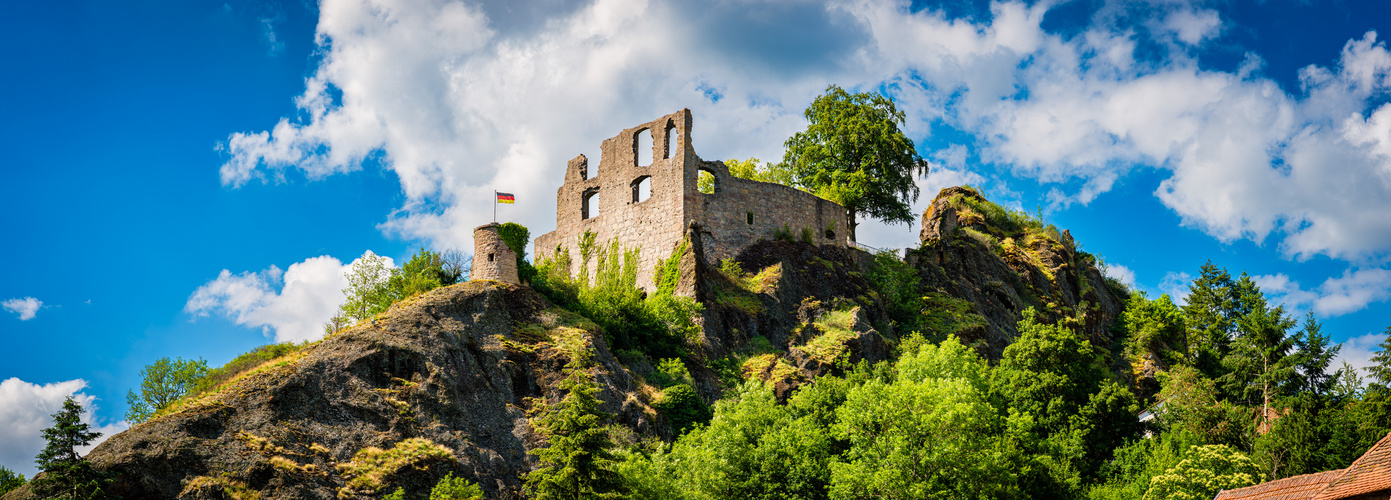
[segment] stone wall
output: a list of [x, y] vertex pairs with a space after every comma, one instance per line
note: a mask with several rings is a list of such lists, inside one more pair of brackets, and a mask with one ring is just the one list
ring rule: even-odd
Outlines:
[[[787, 226], [799, 240], [804, 227], [811, 229], [816, 244], [845, 245], [845, 210], [838, 205], [786, 186], [734, 178], [722, 162], [706, 162], [697, 156], [691, 143], [692, 117], [688, 108], [632, 128], [604, 141], [597, 168], [583, 154], [568, 162], [563, 185], [557, 190], [557, 229], [534, 239], [535, 259], [552, 256], [560, 249], [570, 252], [573, 273], [579, 269], [578, 237], [587, 230], [596, 233], [596, 242], [605, 244], [615, 238], [625, 248], [639, 247], [638, 285], [652, 291], [655, 265], [681, 243], [689, 221], [700, 224], [706, 258], [711, 264], [734, 256], [741, 250], [760, 239], [773, 239], [775, 230]], [[698, 175], [703, 169], [715, 176], [716, 190], [712, 195], [698, 192]], [[651, 134], [651, 150], [638, 151], [638, 137], [643, 133]], [[639, 199], [637, 187], [645, 181], [650, 187], [650, 197]], [[586, 200], [597, 195], [597, 213], [589, 213]]]
[[515, 254], [500, 236], [499, 229], [501, 225], [495, 222], [474, 228], [474, 241], [475, 245], [474, 256], [470, 273], [470, 280], [493, 280], [513, 284], [520, 284]]

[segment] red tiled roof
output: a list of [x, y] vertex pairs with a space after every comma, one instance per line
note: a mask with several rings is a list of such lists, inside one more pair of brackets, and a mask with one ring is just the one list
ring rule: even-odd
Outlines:
[[1301, 475], [1230, 490], [1223, 490], [1216, 496], [1214, 500], [1299, 500], [1311, 498], [1335, 479], [1346, 471], [1345, 468], [1331, 471]]
[[1391, 434], [1388, 434], [1346, 469], [1342, 469], [1292, 477], [1251, 486], [1218, 492], [1214, 500], [1334, 500], [1345, 499], [1365, 494], [1391, 491]]
[[1391, 490], [1391, 434], [1388, 434], [1368, 451], [1349, 466], [1343, 475], [1330, 482], [1326, 488], [1313, 498], [1317, 500], [1326, 500], [1341, 499], [1371, 493]]

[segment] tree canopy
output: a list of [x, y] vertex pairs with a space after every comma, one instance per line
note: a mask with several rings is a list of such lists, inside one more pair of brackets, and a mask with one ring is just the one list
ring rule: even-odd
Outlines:
[[807, 189], [818, 196], [846, 207], [850, 236], [854, 240], [857, 216], [862, 213], [888, 223], [910, 223], [915, 219], [910, 206], [920, 196], [914, 175], [927, 175], [930, 165], [918, 154], [913, 143], [900, 128], [905, 122], [905, 114], [899, 110], [891, 99], [878, 93], [851, 93], [836, 85], [832, 85], [803, 112], [809, 123], [807, 129], [795, 134], [785, 142], [784, 162], [790, 171], [793, 185]]

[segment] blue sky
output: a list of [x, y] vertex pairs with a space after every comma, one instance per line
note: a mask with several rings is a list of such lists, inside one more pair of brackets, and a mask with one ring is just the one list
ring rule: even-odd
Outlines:
[[[468, 229], [488, 220], [492, 189], [514, 192], [519, 202], [498, 212], [543, 234], [554, 226], [555, 195], [566, 160], [580, 153], [597, 159], [600, 141], [628, 127], [685, 107], [695, 113], [694, 147], [705, 159], [779, 158], [783, 139], [804, 126], [800, 111], [829, 84], [889, 93], [908, 114], [910, 133], [938, 169], [920, 184], [919, 213], [940, 187], [970, 182], [1005, 204], [1043, 214], [1109, 263], [1111, 273], [1150, 293], [1179, 292], [1207, 259], [1238, 273], [1244, 269], [1292, 311], [1314, 311], [1352, 363], [1362, 362], [1391, 320], [1391, 60], [1383, 40], [1391, 36], [1391, 4], [1381, 1], [1075, 1], [1067, 2], [719, 1], [702, 4], [656, 0], [489, 2], [324, 0], [313, 2], [33, 2], [10, 5], [0, 24], [7, 78], [0, 80], [3, 223], [0, 333], [10, 347], [0, 352], [0, 464], [30, 475], [40, 429], [65, 395], [76, 394], [96, 410], [91, 421], [109, 432], [123, 428], [124, 392], [137, 385], [139, 368], [163, 356], [207, 359], [214, 366], [267, 341], [311, 339], [341, 298], [341, 269], [368, 250], [400, 261], [420, 246], [471, 249]], [[881, 248], [912, 245], [918, 227], [869, 225], [861, 229], [861, 241]]]

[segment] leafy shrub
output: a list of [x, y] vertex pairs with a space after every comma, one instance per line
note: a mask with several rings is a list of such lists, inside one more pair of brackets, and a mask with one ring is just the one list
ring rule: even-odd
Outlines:
[[[656, 293], [647, 296], [637, 285], [638, 248], [622, 248], [616, 238], [605, 244], [597, 243], [593, 232], [587, 231], [580, 236], [579, 246], [582, 258], [578, 273], [572, 278], [570, 274], [571, 261], [568, 252], [561, 250], [541, 260], [533, 287], [559, 306], [588, 318], [602, 328], [612, 350], [638, 350], [652, 359], [680, 356], [684, 344], [698, 341], [700, 331], [693, 318], [701, 309], [701, 305], [690, 298], [673, 296], [673, 292], [679, 280], [679, 253], [660, 261], [654, 270], [658, 279]], [[594, 269], [591, 281], [589, 269]], [[684, 245], [677, 250], [684, 252]]]
[[189, 393], [195, 395], [210, 391], [242, 374], [267, 362], [294, 353], [307, 346], [309, 342], [296, 343], [292, 342], [285, 342], [276, 344], [268, 344], [239, 355], [221, 367], [210, 370], [194, 383], [194, 390]]
[[428, 500], [483, 500], [484, 494], [480, 486], [465, 479], [461, 478], [454, 478], [451, 471], [446, 477], [441, 479], [432, 490]]
[[678, 435], [682, 434], [696, 425], [708, 421], [711, 415], [709, 408], [699, 396], [691, 385], [684, 383], [680, 383], [666, 388], [652, 406], [661, 412], [669, 421], [673, 431]]

